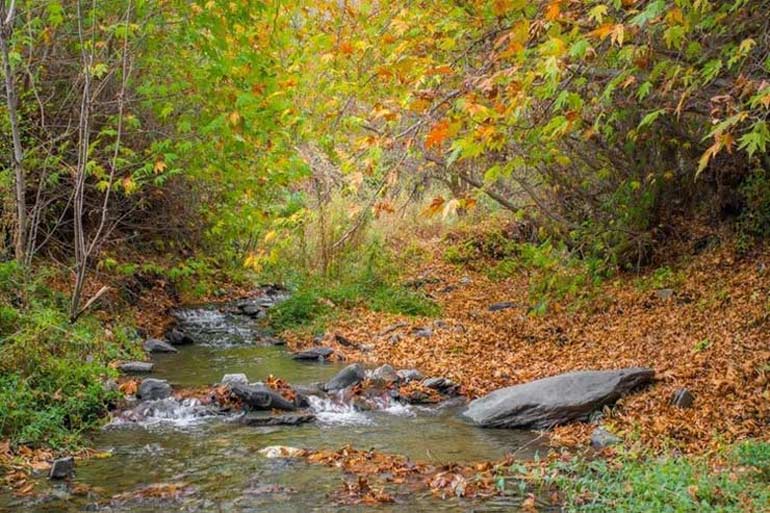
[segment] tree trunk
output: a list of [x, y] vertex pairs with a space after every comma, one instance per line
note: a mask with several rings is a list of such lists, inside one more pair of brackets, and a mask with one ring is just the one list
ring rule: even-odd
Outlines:
[[14, 16], [13, 3], [7, 15], [4, 8], [0, 10], [0, 52], [2, 56], [3, 71], [5, 78], [6, 98], [13, 144], [12, 163], [14, 174], [15, 207], [15, 218], [14, 243], [16, 260], [22, 264], [25, 260], [26, 236], [26, 192], [25, 177], [23, 165], [23, 153], [17, 111], [17, 99], [9, 53], [9, 45], [15, 16]]

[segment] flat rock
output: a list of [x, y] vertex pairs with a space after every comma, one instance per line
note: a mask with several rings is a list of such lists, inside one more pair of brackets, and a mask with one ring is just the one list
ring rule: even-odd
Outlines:
[[143, 343], [144, 350], [150, 353], [176, 353], [179, 351], [170, 344], [164, 341], [157, 339], [148, 339]]
[[171, 387], [167, 381], [153, 378], [148, 378], [143, 380], [139, 386], [137, 393], [137, 397], [142, 400], [156, 400], [168, 398], [171, 395], [172, 391]]
[[49, 472], [49, 478], [56, 480], [71, 478], [74, 474], [74, 458], [70, 456], [70, 457], [61, 458], [54, 460]]
[[359, 383], [364, 380], [366, 376], [365, 371], [362, 365], [357, 363], [348, 366], [343, 369], [327, 383], [324, 387], [326, 391], [333, 391], [340, 390]]
[[246, 375], [242, 373], [235, 373], [231, 374], [225, 374], [222, 378], [220, 382], [222, 384], [229, 385], [240, 384], [244, 384], [248, 385], [249, 381]]
[[269, 410], [273, 409], [288, 410], [295, 410], [296, 406], [278, 393], [266, 386], [257, 384], [251, 385], [237, 383], [230, 386], [231, 392], [249, 408], [257, 410]]
[[627, 368], [618, 370], [573, 372], [555, 376], [497, 390], [472, 402], [462, 414], [467, 421], [482, 427], [498, 427], [528, 429], [549, 429], [560, 424], [586, 420], [593, 411], [614, 403], [622, 396], [636, 388], [651, 383], [655, 371], [645, 368]]
[[455, 383], [447, 378], [441, 377], [431, 377], [433, 378], [428, 378], [423, 381], [423, 385], [428, 388], [436, 390], [446, 395], [455, 395], [459, 386]]
[[248, 414], [240, 418], [240, 423], [250, 426], [254, 426], [258, 427], [263, 426], [280, 426], [278, 425], [294, 426], [315, 421], [316, 416], [312, 414], [289, 414], [270, 416], [254, 414]]
[[397, 371], [397, 374], [402, 381], [406, 382], [417, 381], [422, 380], [424, 376], [421, 372], [416, 369], [402, 369]]
[[293, 360], [308, 361], [324, 361], [330, 357], [334, 352], [333, 348], [325, 347], [316, 347], [297, 352], [292, 355]]
[[118, 365], [118, 369], [122, 372], [129, 373], [149, 373], [153, 371], [154, 364], [150, 362], [130, 361], [132, 362], [125, 362]]

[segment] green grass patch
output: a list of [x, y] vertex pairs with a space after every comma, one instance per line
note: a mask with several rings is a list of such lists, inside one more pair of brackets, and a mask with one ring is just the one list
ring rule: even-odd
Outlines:
[[770, 511], [770, 484], [768, 471], [770, 467], [770, 443], [751, 441], [725, 451], [719, 465], [712, 465], [706, 457], [643, 457], [621, 456], [619, 460], [598, 459], [556, 463], [544, 482], [561, 489], [564, 499], [563, 511], [577, 513], [645, 513], [654, 512], [689, 513], [745, 513]]
[[398, 270], [393, 257], [378, 244], [374, 244], [356, 258], [342, 263], [335, 272], [325, 276], [310, 274], [298, 274], [289, 284], [292, 293], [289, 298], [271, 309], [269, 320], [274, 330], [300, 329], [313, 332], [321, 332], [327, 324], [337, 316], [354, 307], [365, 306], [374, 311], [415, 316], [437, 316], [440, 311], [439, 306], [421, 292], [401, 284]]

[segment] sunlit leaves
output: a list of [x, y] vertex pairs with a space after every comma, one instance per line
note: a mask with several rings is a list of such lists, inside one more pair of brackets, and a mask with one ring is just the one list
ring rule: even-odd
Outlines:
[[441, 120], [433, 125], [430, 129], [425, 140], [425, 147], [428, 149], [441, 145], [447, 137], [449, 133], [449, 120]]

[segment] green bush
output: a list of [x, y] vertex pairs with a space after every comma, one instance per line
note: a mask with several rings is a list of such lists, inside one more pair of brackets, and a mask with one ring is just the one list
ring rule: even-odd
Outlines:
[[15, 264], [3, 263], [0, 267], [0, 437], [9, 438], [14, 445], [47, 446], [58, 448], [71, 448], [81, 445], [84, 431], [96, 426], [117, 394], [104, 386], [104, 381], [116, 374], [108, 365], [113, 359], [137, 356], [138, 347], [133, 330], [120, 324], [113, 325], [109, 336], [95, 318], [84, 317], [75, 324], [70, 324], [66, 311], [66, 297], [47, 288], [44, 282], [45, 271], [25, 275]]
[[739, 189], [745, 203], [744, 207], [737, 220], [736, 227], [738, 238], [738, 250], [745, 251], [750, 249], [757, 240], [764, 239], [770, 236], [770, 179], [763, 170], [757, 170], [746, 179]]

